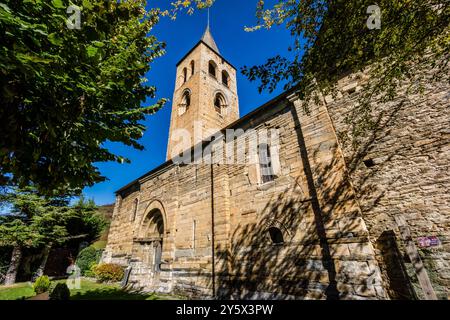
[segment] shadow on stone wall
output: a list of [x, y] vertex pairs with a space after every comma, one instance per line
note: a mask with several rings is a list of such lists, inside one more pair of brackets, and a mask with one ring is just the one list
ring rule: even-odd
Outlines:
[[[296, 109], [292, 108], [306, 182], [298, 178], [291, 188], [270, 199], [262, 212], [258, 216], [259, 223], [244, 225], [233, 231], [229, 249], [216, 247], [218, 266], [217, 274], [218, 280], [217, 295], [222, 298], [239, 298], [243, 299], [262, 298], [329, 299], [355, 299], [362, 298], [375, 299], [384, 295], [377, 265], [372, 251], [368, 252], [368, 242], [367, 233], [362, 226], [361, 216], [346, 174], [336, 168], [342, 168], [342, 158], [335, 147], [330, 161], [311, 164], [312, 155], [308, 153], [304, 135]], [[282, 230], [285, 241], [281, 244], [275, 244], [270, 241], [268, 230], [270, 226], [277, 226]], [[306, 196], [302, 188], [302, 184], [307, 186]]]
[[[445, 108], [444, 86], [435, 82], [430, 78], [419, 84], [424, 86], [424, 92], [412, 94], [399, 90], [392, 101], [384, 102], [379, 97], [366, 106], [369, 111], [365, 112], [359, 107], [354, 107], [358, 101], [358, 93], [354, 93], [339, 101], [330, 102], [330, 113], [337, 126], [337, 133], [344, 150], [348, 173], [353, 182], [363, 215], [375, 245], [377, 257], [390, 299], [417, 299], [421, 292], [412, 262], [406, 254], [403, 241], [394, 235], [398, 228], [393, 217], [397, 215], [405, 215], [410, 222], [413, 239], [428, 233], [444, 232], [443, 223], [436, 223], [429, 218], [432, 212], [438, 212], [444, 218], [442, 207], [436, 204], [435, 198], [438, 193], [445, 194], [445, 188], [438, 186], [445, 183], [438, 169], [438, 159], [448, 143], [445, 138]], [[435, 277], [433, 285], [436, 292], [446, 298], [448, 283], [444, 278]], [[445, 260], [441, 254], [435, 251], [430, 260]], [[431, 195], [426, 189], [432, 183], [437, 194]], [[435, 274], [437, 270], [427, 267], [428, 275]], [[448, 272], [448, 268], [440, 270], [443, 275]]]

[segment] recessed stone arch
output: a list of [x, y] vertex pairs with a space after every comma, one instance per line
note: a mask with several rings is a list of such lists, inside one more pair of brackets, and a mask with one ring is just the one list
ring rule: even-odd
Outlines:
[[163, 237], [168, 226], [167, 222], [166, 213], [163, 204], [158, 200], [154, 200], [149, 203], [141, 220], [139, 229], [138, 238], [147, 238], [152, 237], [152, 235], [156, 237], [158, 234]]
[[178, 107], [178, 115], [180, 116], [184, 114], [189, 108], [191, 103], [192, 93], [190, 89], [188, 88], [187, 88], [183, 90], [181, 97], [181, 102]]
[[[264, 228], [263, 229], [267, 236], [268, 241], [274, 243], [273, 238], [275, 236], [276, 238], [276, 229], [280, 231], [283, 240], [282, 243], [286, 243], [287, 242], [292, 238], [292, 234], [290, 230], [281, 222], [280, 221], [275, 219], [270, 220], [264, 224]], [[275, 231], [275, 235], [274, 236], [274, 231]]]
[[222, 84], [226, 86], [226, 87], [230, 87], [230, 79], [231, 79], [229, 74], [226, 70], [222, 70]]
[[134, 245], [133, 252], [136, 260], [135, 267], [147, 270], [154, 281], [161, 270], [162, 257], [165, 244], [165, 235], [168, 228], [166, 213], [163, 204], [158, 200], [153, 200], [148, 204], [140, 221], [137, 237], [134, 240]]
[[216, 63], [212, 60], [211, 59], [208, 63], [208, 74], [213, 77], [215, 78], [217, 77], [218, 67]]
[[214, 92], [213, 101], [214, 107], [217, 113], [221, 115], [226, 115], [228, 111], [228, 105], [229, 105], [227, 96], [225, 95], [223, 91], [219, 90], [217, 90]]

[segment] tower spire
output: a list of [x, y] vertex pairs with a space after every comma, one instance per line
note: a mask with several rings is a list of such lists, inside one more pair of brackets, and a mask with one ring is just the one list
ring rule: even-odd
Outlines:
[[220, 54], [220, 52], [217, 45], [216, 44], [210, 30], [210, 10], [208, 7], [207, 25], [206, 29], [201, 39], [202, 41], [218, 53]]

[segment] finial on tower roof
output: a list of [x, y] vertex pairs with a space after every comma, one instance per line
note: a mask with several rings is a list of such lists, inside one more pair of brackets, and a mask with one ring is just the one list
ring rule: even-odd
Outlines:
[[220, 52], [215, 42], [210, 30], [210, 10], [208, 7], [208, 13], [207, 26], [205, 31], [201, 39], [201, 40], [218, 53], [220, 53]]

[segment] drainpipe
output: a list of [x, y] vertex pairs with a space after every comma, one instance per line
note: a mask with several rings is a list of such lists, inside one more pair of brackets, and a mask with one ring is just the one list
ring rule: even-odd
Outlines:
[[212, 261], [212, 296], [213, 300], [216, 296], [215, 283], [215, 235], [214, 214], [214, 174], [213, 163], [211, 163], [210, 166], [211, 191], [211, 239]]

